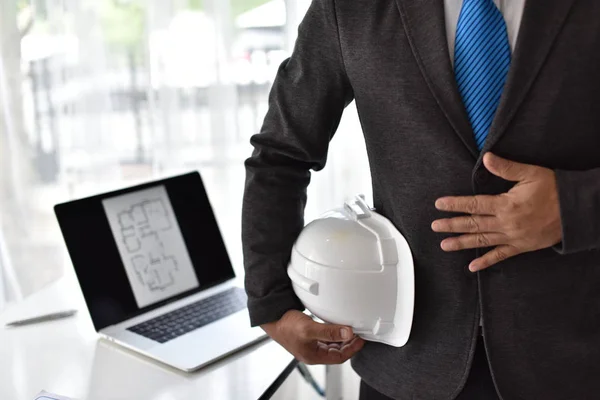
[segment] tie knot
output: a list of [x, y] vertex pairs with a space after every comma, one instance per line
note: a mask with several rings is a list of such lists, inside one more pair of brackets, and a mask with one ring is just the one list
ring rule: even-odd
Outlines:
[[483, 11], [488, 10], [494, 10], [499, 11], [495, 4], [493, 0], [464, 0], [462, 8], [463, 8], [463, 12], [466, 9], [474, 9]]
[[463, 6], [468, 3], [482, 5], [495, 5], [494, 1], [492, 0], [464, 0], [463, 2]]

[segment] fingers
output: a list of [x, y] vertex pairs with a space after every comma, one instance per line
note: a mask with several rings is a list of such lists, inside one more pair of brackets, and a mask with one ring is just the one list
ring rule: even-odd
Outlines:
[[350, 358], [364, 346], [364, 340], [354, 335], [351, 327], [337, 325], [317, 323], [311, 320], [305, 327], [302, 337], [306, 344], [301, 353], [301, 361], [307, 364], [337, 364], [345, 362]]
[[484, 165], [488, 171], [499, 177], [509, 181], [518, 182], [526, 180], [536, 168], [535, 166], [520, 163], [508, 160], [495, 155], [492, 153], [485, 153], [483, 160]]
[[500, 195], [480, 195], [476, 196], [468, 196], [444, 197], [437, 200], [435, 204], [436, 208], [441, 211], [454, 212], [481, 215], [495, 215], [500, 207], [505, 203], [505, 199]]
[[352, 357], [353, 355], [362, 349], [365, 343], [364, 339], [361, 338], [357, 336], [349, 342], [346, 343], [342, 345], [341, 349], [342, 353], [347, 355], [348, 358]]
[[328, 349], [333, 349], [340, 350], [342, 347], [342, 343], [335, 342], [333, 343], [319, 342], [319, 343], [324, 345], [327, 346]]
[[478, 233], [476, 234], [470, 234], [446, 239], [441, 242], [441, 248], [445, 251], [450, 252], [468, 249], [482, 248], [507, 244], [507, 236], [501, 233]]
[[517, 255], [521, 253], [521, 251], [515, 247], [507, 245], [502, 245], [504, 246], [499, 246], [487, 253], [483, 256], [475, 260], [470, 264], [469, 269], [471, 272], [475, 272], [483, 270], [488, 268], [496, 264], [509, 258]]
[[339, 364], [345, 362], [363, 348], [364, 344], [364, 340], [358, 337], [354, 337], [353, 339], [340, 345], [328, 344], [321, 342], [317, 342], [316, 352], [311, 356], [306, 357], [304, 361], [307, 364]]
[[362, 339], [357, 336], [355, 336], [351, 340], [344, 342], [340, 342], [342, 343], [337, 342], [331, 343], [318, 341], [318, 344], [322, 346], [324, 348], [328, 350], [332, 350], [339, 351], [343, 352], [344, 351], [348, 348], [354, 345], [357, 341], [362, 340]]
[[487, 216], [469, 215], [455, 218], [435, 220], [432, 224], [432, 230], [436, 232], [445, 233], [469, 233], [492, 232], [498, 232], [500, 227], [496, 217]]
[[304, 334], [311, 339], [329, 342], [342, 342], [351, 340], [354, 336], [352, 328], [345, 326], [327, 324], [323, 324], [312, 321], [306, 327]]

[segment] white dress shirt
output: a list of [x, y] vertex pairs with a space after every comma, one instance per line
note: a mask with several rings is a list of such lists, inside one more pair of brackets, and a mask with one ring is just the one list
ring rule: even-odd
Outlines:
[[[493, 0], [504, 16], [507, 27], [508, 35], [511, 48], [514, 51], [520, 27], [526, 0]], [[451, 62], [454, 64], [454, 59], [455, 39], [457, 27], [461, 9], [463, 4], [463, 0], [444, 0], [446, 28]]]

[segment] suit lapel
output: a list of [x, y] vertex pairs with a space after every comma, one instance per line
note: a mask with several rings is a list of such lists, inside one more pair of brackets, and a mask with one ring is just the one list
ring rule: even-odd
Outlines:
[[471, 126], [456, 84], [454, 73], [450, 60], [445, 25], [444, 3], [440, 0], [396, 0], [410, 45], [422, 73], [435, 99], [453, 128], [475, 159], [479, 158], [479, 153]]
[[522, 23], [506, 85], [491, 129], [481, 155], [490, 150], [498, 141], [506, 131], [533, 84], [547, 58], [572, 6], [576, 0], [549, 0], [543, 1], [527, 0], [525, 8]]
[[508, 127], [532, 86], [542, 67], [573, 5], [578, 0], [549, 0], [545, 1], [527, 0], [518, 40], [505, 89], [487, 140], [481, 153], [477, 148], [472, 129], [456, 84], [454, 73], [450, 62], [445, 27], [445, 18], [443, 0], [396, 0], [407, 36], [416, 60], [427, 83], [438, 104], [453, 128], [473, 156], [477, 159], [492, 148], [506, 131]]

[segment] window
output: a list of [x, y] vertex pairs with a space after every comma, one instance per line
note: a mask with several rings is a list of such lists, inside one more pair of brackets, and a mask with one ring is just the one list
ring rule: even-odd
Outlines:
[[[52, 209], [56, 203], [190, 170], [200, 170], [238, 274], [243, 272], [239, 238], [244, 175], [243, 160], [250, 155], [249, 137], [259, 130], [267, 108], [268, 93], [279, 64], [291, 53], [298, 25], [310, 0], [0, 0], [0, 257], [0, 276], [14, 276], [22, 295], [28, 295], [62, 276], [70, 264]], [[371, 191], [363, 140], [358, 118], [351, 105], [333, 142], [327, 168], [314, 176], [309, 192], [308, 220], [339, 204], [349, 195]]]

